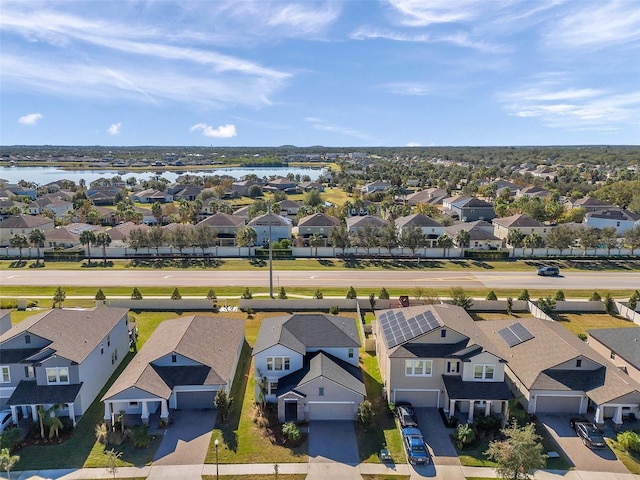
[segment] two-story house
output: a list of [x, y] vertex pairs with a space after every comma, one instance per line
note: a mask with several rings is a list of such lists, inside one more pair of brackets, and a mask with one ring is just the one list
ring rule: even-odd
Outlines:
[[246, 218], [240, 216], [217, 212], [201, 221], [195, 226], [207, 226], [215, 230], [220, 241], [221, 245], [235, 245], [235, 239], [238, 231], [246, 225]]
[[377, 311], [374, 329], [376, 338], [376, 353], [383, 380], [383, 390], [389, 402], [407, 401], [412, 402], [414, 406], [443, 408], [448, 415], [452, 416], [459, 412], [466, 413], [470, 422], [476, 413], [481, 415], [502, 414], [506, 418], [511, 393], [504, 379], [505, 360], [493, 350], [493, 346], [464, 309], [456, 306], [442, 304]]
[[10, 406], [15, 424], [18, 420], [18, 408], [24, 416], [30, 415], [35, 423], [38, 419], [38, 407], [48, 408], [53, 405], [64, 405], [58, 414], [68, 416], [75, 425], [77, 419], [83, 415], [129, 351], [128, 309], [118, 308], [97, 307], [89, 310], [53, 309], [27, 318], [0, 335], [0, 406]]
[[516, 214], [508, 217], [494, 218], [492, 221], [494, 229], [493, 233], [497, 238], [502, 239], [506, 246], [508, 236], [511, 231], [518, 230], [525, 236], [535, 233], [544, 239], [551, 227], [548, 226], [538, 221], [523, 214]]
[[257, 402], [277, 403], [279, 421], [299, 420], [354, 420], [358, 407], [366, 395], [362, 373], [359, 366], [358, 353], [360, 347], [359, 332], [354, 318], [317, 314], [297, 314], [263, 319], [253, 350], [254, 367], [256, 382], [255, 398]]
[[305, 238], [309, 238], [315, 234], [319, 235], [326, 239], [328, 239], [332, 229], [340, 227], [340, 222], [338, 218], [322, 213], [316, 213], [301, 218], [298, 223], [298, 235]]
[[11, 238], [17, 234], [23, 234], [29, 237], [29, 234], [35, 229], [39, 229], [46, 233], [47, 232], [55, 228], [55, 221], [46, 217], [24, 215], [20, 215], [12, 216], [0, 221], [0, 246], [9, 246]]
[[594, 350], [604, 357], [609, 359], [617, 368], [625, 372], [636, 381], [640, 383], [640, 327], [630, 327], [628, 328], [593, 329], [587, 331], [588, 335], [587, 342]]
[[497, 216], [496, 215], [492, 204], [478, 198], [465, 196], [456, 196], [443, 199], [443, 212], [448, 214], [454, 218], [467, 222], [482, 220], [489, 221]]
[[612, 208], [590, 212], [585, 215], [584, 224], [593, 228], [602, 229], [606, 227], [612, 227], [616, 229], [617, 233], [621, 236], [626, 230], [633, 229], [636, 225], [640, 225], [640, 215], [623, 209], [614, 207]]
[[220, 389], [230, 392], [244, 342], [244, 323], [236, 319], [193, 315], [162, 322], [102, 398], [105, 410], [104, 418], [106, 422], [113, 422], [113, 416], [123, 411], [127, 414], [140, 414], [142, 423], [148, 423], [150, 416], [160, 410], [160, 419], [168, 419], [169, 409], [213, 409], [216, 393]]
[[413, 228], [418, 228], [424, 237], [424, 246], [431, 248], [436, 246], [437, 238], [445, 232], [445, 226], [430, 217], [420, 213], [416, 213], [411, 215], [400, 217], [395, 220], [395, 225], [400, 237], [406, 229]]
[[290, 239], [292, 231], [292, 224], [291, 220], [283, 216], [271, 213], [272, 214], [267, 213], [254, 218], [248, 222], [247, 226], [253, 228], [256, 232], [257, 236], [256, 245], [267, 245], [271, 242], [275, 242], [284, 239]]

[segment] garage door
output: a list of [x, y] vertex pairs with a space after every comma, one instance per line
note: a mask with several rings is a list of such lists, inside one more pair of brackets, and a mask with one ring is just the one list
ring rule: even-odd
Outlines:
[[194, 391], [190, 392], [177, 392], [177, 409], [180, 410], [209, 409], [215, 408], [214, 400], [216, 391]]
[[420, 391], [395, 389], [395, 398], [390, 399], [394, 402], [405, 401], [410, 402], [413, 406], [420, 407], [439, 407], [438, 401], [439, 391], [431, 390], [422, 390]]
[[537, 395], [536, 400], [536, 412], [557, 413], [579, 413], [581, 400], [581, 397], [555, 396], [545, 396]]
[[321, 402], [309, 402], [309, 420], [353, 420], [355, 416], [354, 413], [354, 403], [343, 403]]

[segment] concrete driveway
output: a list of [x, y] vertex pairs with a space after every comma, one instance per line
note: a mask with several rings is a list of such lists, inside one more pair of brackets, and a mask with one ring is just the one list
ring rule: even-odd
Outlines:
[[455, 431], [444, 426], [439, 412], [436, 408], [417, 408], [415, 409], [418, 420], [419, 427], [428, 446], [432, 454], [434, 465], [451, 465], [460, 466], [461, 464], [454, 446], [449, 436]]
[[172, 412], [170, 426], [166, 429], [152, 465], [192, 465], [203, 464], [206, 456], [216, 418], [216, 410], [177, 410]]
[[628, 473], [626, 468], [616, 457], [609, 447], [602, 449], [590, 449], [583, 444], [580, 438], [570, 426], [569, 420], [573, 415], [537, 414], [538, 420], [544, 425], [567, 456], [577, 470], [593, 472]]
[[309, 463], [336, 462], [354, 466], [359, 464], [359, 456], [356, 439], [354, 421], [311, 421], [309, 424]]

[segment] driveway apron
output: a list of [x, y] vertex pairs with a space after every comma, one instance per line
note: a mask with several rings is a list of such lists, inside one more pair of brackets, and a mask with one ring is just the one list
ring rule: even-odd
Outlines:
[[354, 421], [311, 421], [309, 425], [309, 463], [336, 462], [348, 465], [354, 466], [359, 464], [359, 457], [355, 432]]
[[460, 466], [461, 464], [454, 446], [450, 437], [454, 430], [445, 427], [438, 409], [434, 408], [416, 408], [416, 414], [418, 419], [418, 423], [424, 439], [433, 456], [433, 463], [436, 465], [445, 465]]
[[172, 412], [171, 425], [166, 429], [152, 465], [192, 465], [203, 464], [206, 456], [216, 418], [216, 410], [182, 410]]
[[591, 472], [628, 473], [626, 467], [619, 461], [609, 447], [602, 449], [591, 449], [585, 446], [575, 432], [570, 426], [570, 415], [565, 415], [537, 414], [538, 419], [544, 425], [567, 456], [576, 469]]

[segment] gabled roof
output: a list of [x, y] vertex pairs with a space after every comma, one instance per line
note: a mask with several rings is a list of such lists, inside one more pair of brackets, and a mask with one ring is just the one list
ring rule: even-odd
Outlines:
[[57, 355], [79, 364], [83, 362], [86, 358], [114, 328], [121, 319], [126, 316], [128, 309], [124, 308], [99, 307], [87, 310], [53, 309], [27, 318], [0, 336], [0, 345], [10, 339], [22, 334], [29, 334], [43, 338], [50, 342], [46, 347]]
[[0, 228], [16, 229], [25, 228], [35, 228], [40, 227], [46, 225], [54, 225], [54, 220], [45, 217], [28, 215], [17, 215], [15, 216], [11, 216], [0, 222]]
[[427, 227], [443, 227], [443, 225], [430, 217], [420, 213], [410, 215], [406, 216], [397, 218], [395, 222], [396, 227], [401, 228], [406, 226]]
[[340, 222], [338, 218], [322, 213], [315, 213], [301, 218], [298, 223], [298, 227], [330, 227], [339, 226]]
[[591, 207], [591, 208], [600, 206], [601, 208], [613, 207], [613, 205], [609, 203], [590, 196], [587, 196], [576, 200], [572, 202], [573, 207]]
[[269, 226], [267, 225], [276, 226], [291, 226], [291, 221], [287, 218], [280, 215], [266, 213], [254, 218], [248, 222], [247, 226]]
[[488, 222], [481, 220], [473, 222], [469, 222], [452, 225], [445, 229], [446, 233], [454, 238], [459, 231], [464, 230], [470, 234], [470, 240], [484, 240], [499, 241], [501, 240], [492, 233], [492, 226]]
[[594, 329], [586, 331], [590, 336], [615, 353], [640, 370], [640, 327], [630, 327], [628, 328]]
[[518, 214], [507, 217], [495, 218], [492, 221], [493, 223], [499, 225], [509, 228], [543, 227], [544, 225], [542, 223], [523, 214]]
[[442, 378], [447, 391], [447, 395], [450, 399], [461, 400], [475, 400], [479, 399], [492, 400], [508, 400], [513, 397], [508, 385], [504, 382], [485, 382], [465, 381], [458, 375], [443, 375]]
[[632, 212], [619, 208], [609, 208], [586, 213], [585, 217], [590, 218], [604, 219], [608, 220], [617, 221], [629, 221], [634, 222], [640, 219], [640, 214], [636, 214]]
[[308, 348], [359, 348], [360, 342], [356, 323], [354, 318], [345, 317], [316, 313], [318, 314], [295, 314], [286, 316], [265, 318], [262, 323], [253, 350], [253, 355], [279, 344], [303, 355]]
[[137, 224], [133, 222], [124, 222], [126, 223], [119, 224], [110, 229], [106, 232], [112, 240], [125, 240], [133, 230], [141, 229], [146, 231], [152, 228], [145, 224]]
[[291, 200], [286, 199], [279, 202], [278, 203], [282, 209], [293, 208], [298, 208], [302, 206], [302, 203]]
[[237, 215], [232, 215], [220, 212], [217, 212], [198, 223], [197, 226], [201, 225], [205, 225], [210, 226], [214, 228], [219, 227], [237, 227], [245, 224], [245, 218]]
[[[186, 317], [163, 321], [154, 332], [104, 396], [103, 401], [121, 392], [134, 387], [159, 397], [168, 399], [175, 385], [225, 385], [235, 364], [238, 350], [244, 339], [244, 322], [239, 320], [219, 317], [190, 315]], [[199, 364], [194, 366], [163, 366], [153, 365], [156, 360], [171, 354], [176, 354], [190, 359]]]
[[319, 378], [324, 378], [334, 382], [341, 386], [364, 396], [366, 395], [362, 372], [360, 368], [325, 352], [319, 351], [311, 354], [304, 360], [302, 368], [280, 379], [278, 383], [278, 396], [289, 392]]
[[346, 222], [347, 228], [361, 228], [366, 225], [370, 225], [377, 228], [382, 228], [389, 222], [379, 217], [371, 215], [366, 215], [364, 216], [355, 216], [346, 218]]

